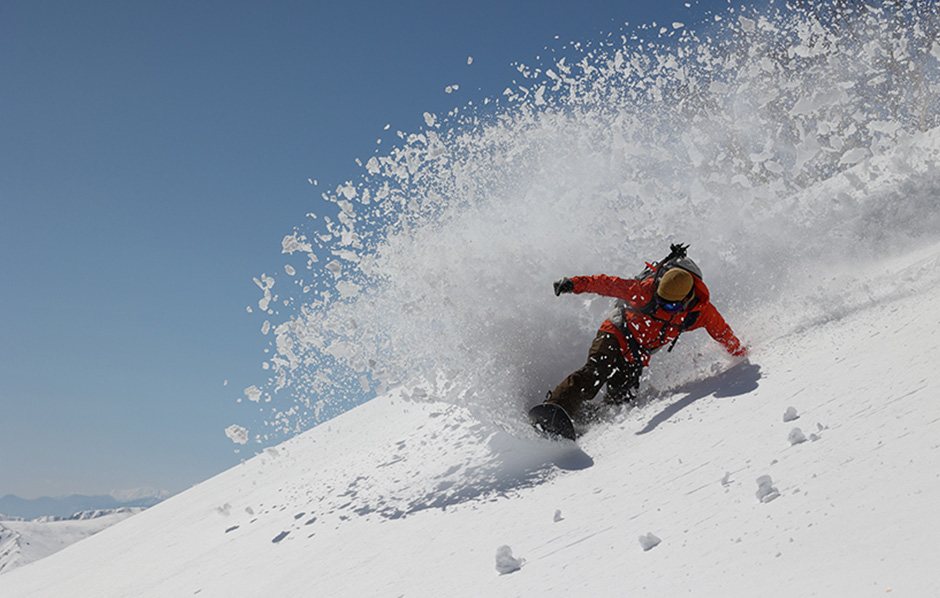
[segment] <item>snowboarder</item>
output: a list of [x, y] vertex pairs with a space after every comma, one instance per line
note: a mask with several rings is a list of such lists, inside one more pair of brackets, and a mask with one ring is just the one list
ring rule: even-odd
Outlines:
[[648, 366], [652, 354], [667, 344], [671, 350], [681, 332], [704, 327], [713, 339], [721, 343], [732, 356], [746, 356], [747, 351], [709, 299], [709, 291], [696, 264], [684, 254], [687, 246], [673, 245], [671, 254], [659, 264], [651, 265], [636, 279], [625, 279], [604, 275], [567, 277], [554, 282], [555, 295], [588, 293], [617, 298], [616, 306], [608, 319], [603, 322], [590, 348], [586, 364], [563, 380], [549, 395], [546, 403], [560, 406], [570, 416], [574, 416], [584, 402], [593, 399], [603, 384], [607, 384], [606, 403], [619, 404], [633, 400], [644, 367]]

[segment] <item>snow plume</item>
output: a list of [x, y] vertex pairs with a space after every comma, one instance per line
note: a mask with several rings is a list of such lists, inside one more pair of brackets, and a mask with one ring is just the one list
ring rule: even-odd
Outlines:
[[[902, 290], [913, 266], [934, 273], [937, 266], [900, 264], [879, 288], [864, 287], [852, 277], [853, 268], [894, 250], [937, 239], [939, 229], [940, 157], [925, 140], [937, 134], [940, 11], [932, 5], [893, 2], [863, 10], [731, 9], [711, 20], [713, 29], [641, 27], [593, 42], [560, 47], [539, 66], [518, 65], [521, 76], [499, 100], [426, 118], [426, 129], [406, 135], [390, 153], [369, 158], [361, 180], [342, 184], [322, 196], [337, 208], [333, 216], [314, 217], [283, 244], [290, 257], [305, 257], [288, 280], [301, 293], [292, 298], [269, 277], [262, 277], [264, 318], [277, 318], [276, 302], [290, 303], [294, 312], [273, 325], [268, 425], [279, 434], [304, 429], [395, 385], [413, 400], [438, 399], [463, 406], [482, 421], [513, 427], [522, 408], [535, 402], [581, 361], [610, 301], [586, 296], [554, 298], [551, 283], [561, 276], [600, 273], [629, 276], [667, 252], [670, 242], [689, 242], [719, 309], [751, 348], [801, 326], [838, 317], [876, 296]], [[676, 384], [722, 367], [722, 353], [699, 332], [685, 336], [670, 357], [654, 359], [651, 384]]]

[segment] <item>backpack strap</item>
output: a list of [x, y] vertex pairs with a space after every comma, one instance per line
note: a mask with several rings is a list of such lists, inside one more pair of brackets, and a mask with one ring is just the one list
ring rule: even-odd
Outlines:
[[[620, 309], [639, 313], [651, 319], [670, 325], [668, 322], [654, 316], [658, 306], [656, 300], [655, 289], [666, 270], [670, 267], [676, 266], [688, 270], [695, 276], [701, 279], [701, 271], [698, 267], [687, 255], [688, 244], [670, 244], [670, 252], [665, 258], [658, 262], [646, 263], [644, 271], [638, 276], [637, 280], [654, 279], [654, 293], [650, 301], [639, 307], [634, 307], [622, 301]], [[681, 325], [677, 326], [679, 332], [667, 348], [667, 352], [671, 352], [682, 333], [694, 325], [702, 312], [690, 309], [697, 302], [696, 298]], [[639, 355], [642, 350], [629, 331], [623, 330], [630, 349], [639, 364]]]
[[690, 311], [682, 323], [679, 327], [679, 332], [667, 348], [667, 352], [671, 352], [682, 333], [692, 327], [697, 321], [701, 313], [700, 309], [695, 311]]

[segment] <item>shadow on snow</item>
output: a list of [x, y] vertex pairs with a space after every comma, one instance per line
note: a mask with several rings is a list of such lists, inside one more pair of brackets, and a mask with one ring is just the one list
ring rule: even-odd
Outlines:
[[[356, 501], [356, 492], [347, 490], [347, 496], [353, 500], [341, 506], [361, 516], [375, 514], [390, 519], [399, 519], [427, 509], [443, 509], [478, 500], [495, 500], [506, 497], [520, 490], [537, 486], [562, 471], [576, 471], [592, 467], [594, 460], [573, 442], [549, 440], [531, 437], [520, 438], [500, 430], [492, 436], [487, 443], [491, 451], [489, 457], [479, 462], [453, 468], [431, 480], [430, 487], [419, 491], [409, 498], [391, 499], [387, 497], [370, 500]], [[404, 494], [411, 494], [415, 489], [402, 488]]]
[[688, 393], [685, 397], [667, 406], [659, 413], [652, 417], [645, 427], [635, 434], [639, 435], [645, 434], [654, 430], [661, 424], [695, 402], [706, 397], [725, 398], [743, 395], [755, 390], [761, 377], [760, 366], [746, 360], [723, 372], [705, 380], [692, 382], [676, 389], [673, 394]]

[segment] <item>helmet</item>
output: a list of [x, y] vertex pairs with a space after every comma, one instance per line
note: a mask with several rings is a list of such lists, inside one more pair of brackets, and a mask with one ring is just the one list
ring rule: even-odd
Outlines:
[[694, 280], [692, 274], [685, 270], [680, 268], [672, 268], [665, 273], [662, 277], [657, 288], [657, 295], [664, 300], [670, 302], [676, 302], [683, 301], [689, 297], [694, 285]]

